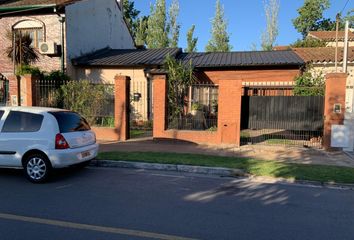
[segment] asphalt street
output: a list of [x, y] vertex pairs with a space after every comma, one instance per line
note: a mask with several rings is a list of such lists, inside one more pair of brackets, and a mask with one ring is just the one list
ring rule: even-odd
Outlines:
[[98, 168], [89, 168], [80, 170], [75, 169], [56, 172], [50, 183], [37, 185], [29, 183], [22, 175], [20, 171], [0, 170], [0, 240], [33, 239], [86, 239], [213, 239], [303, 239], [337, 239], [354, 239], [354, 191], [348, 190], [304, 186], [258, 183], [243, 179], [223, 178], [153, 171]]

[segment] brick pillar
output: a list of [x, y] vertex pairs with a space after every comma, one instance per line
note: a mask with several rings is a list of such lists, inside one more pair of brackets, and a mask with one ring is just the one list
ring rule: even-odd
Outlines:
[[235, 144], [240, 147], [240, 131], [241, 123], [240, 125], [241, 113], [241, 102], [242, 80], [219, 80], [218, 115], [218, 137], [220, 143], [229, 144]]
[[35, 99], [36, 101], [35, 94], [35, 81], [38, 80], [39, 76], [36, 76], [29, 74], [22, 76], [21, 80], [21, 84], [23, 84], [23, 88], [21, 90], [21, 94], [24, 100], [24, 106], [36, 106]]
[[163, 133], [166, 128], [167, 103], [167, 86], [166, 75], [154, 75], [153, 78], [153, 136], [154, 138], [158, 138], [163, 136]]
[[[331, 126], [337, 124], [341, 125], [344, 123], [345, 107], [345, 100], [346, 84], [347, 74], [343, 73], [332, 73], [326, 75], [325, 105], [324, 114], [325, 115], [324, 126], [323, 146], [326, 150], [330, 150], [331, 146]], [[334, 110], [336, 103], [341, 105], [340, 113], [336, 113]]]
[[124, 76], [116, 76], [115, 79], [115, 111], [114, 115], [115, 121], [115, 126], [118, 136], [118, 140], [120, 141], [124, 141], [130, 138], [129, 133], [130, 129], [129, 124], [129, 119], [130, 91], [130, 77]]
[[18, 84], [19, 82], [18, 77], [16, 75], [12, 75], [7, 77], [9, 81], [9, 86], [10, 104], [12, 106], [17, 106], [18, 104], [19, 93], [19, 89], [20, 89]]

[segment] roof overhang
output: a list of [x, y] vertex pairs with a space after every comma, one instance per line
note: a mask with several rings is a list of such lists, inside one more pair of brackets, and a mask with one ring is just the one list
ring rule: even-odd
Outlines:
[[46, 5], [29, 5], [25, 6], [7, 7], [0, 7], [0, 13], [7, 13], [12, 12], [25, 11], [34, 10], [50, 8], [56, 7], [58, 5], [53, 4], [50, 4]]

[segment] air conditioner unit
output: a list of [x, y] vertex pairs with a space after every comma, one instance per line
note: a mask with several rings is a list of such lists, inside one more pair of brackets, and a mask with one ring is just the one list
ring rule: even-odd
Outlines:
[[39, 45], [39, 52], [44, 55], [48, 55], [57, 54], [57, 44], [54, 42], [41, 42]]

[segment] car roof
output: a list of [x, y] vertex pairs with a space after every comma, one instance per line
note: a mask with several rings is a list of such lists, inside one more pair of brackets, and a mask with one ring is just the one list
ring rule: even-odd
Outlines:
[[5, 107], [0, 107], [0, 110], [11, 111], [18, 111], [34, 113], [41, 113], [52, 112], [65, 111], [69, 111], [67, 110], [55, 108], [41, 107], [34, 107], [16, 106], [7, 106]]

